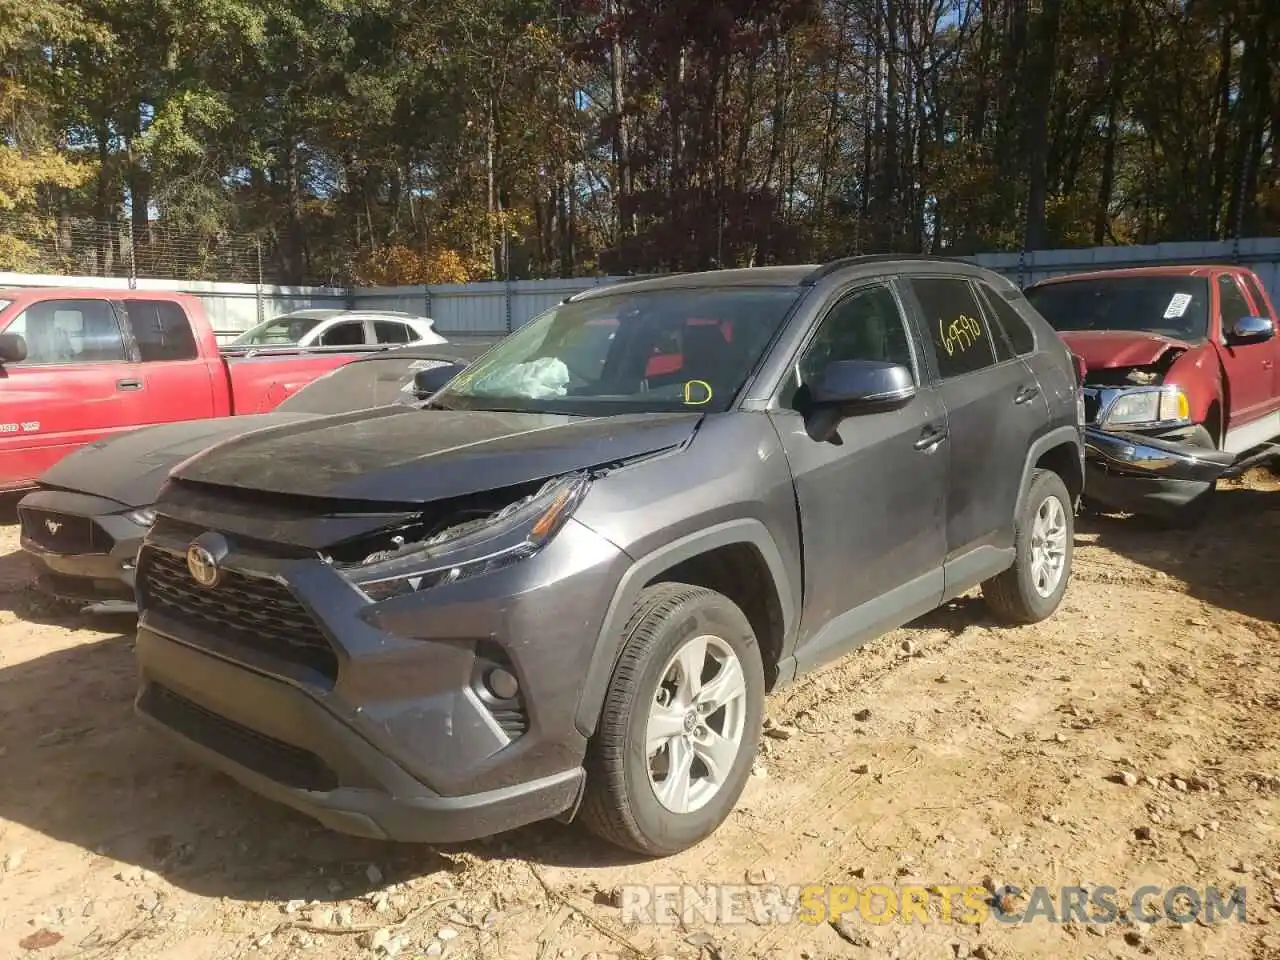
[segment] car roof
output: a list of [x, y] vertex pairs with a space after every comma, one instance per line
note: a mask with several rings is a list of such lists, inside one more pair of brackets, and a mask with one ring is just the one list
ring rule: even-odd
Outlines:
[[992, 273], [971, 260], [941, 256], [900, 254], [876, 254], [844, 258], [824, 264], [811, 264], [739, 268], [649, 276], [591, 288], [568, 299], [573, 302], [611, 295], [615, 293], [688, 289], [718, 289], [728, 287], [808, 287], [833, 274], [844, 271], [872, 273], [884, 273], [886, 268], [896, 268], [906, 272], [921, 272], [930, 267], [958, 268], [967, 275], [987, 277]]

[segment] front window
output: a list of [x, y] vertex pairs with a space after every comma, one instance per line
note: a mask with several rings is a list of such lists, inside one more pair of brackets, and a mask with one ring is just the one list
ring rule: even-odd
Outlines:
[[1208, 284], [1204, 278], [1170, 275], [1145, 275], [1086, 279], [1049, 283], [1026, 291], [1027, 298], [1039, 313], [1059, 332], [1094, 331], [1118, 331], [1147, 333], [1187, 340], [1206, 338], [1208, 328]]
[[232, 345], [290, 345], [298, 343], [328, 317], [324, 316], [302, 316], [285, 314], [251, 329], [232, 341]]
[[728, 287], [713, 289], [624, 292], [560, 305], [538, 316], [494, 348], [434, 398], [435, 404], [453, 408], [590, 415], [688, 410], [719, 412], [727, 410], [802, 293], [796, 288]]

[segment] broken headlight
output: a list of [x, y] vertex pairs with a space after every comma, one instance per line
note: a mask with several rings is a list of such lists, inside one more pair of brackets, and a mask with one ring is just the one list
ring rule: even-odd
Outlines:
[[1165, 386], [1157, 389], [1125, 391], [1114, 400], [1106, 413], [1104, 425], [1110, 427], [1131, 425], [1185, 421], [1189, 419], [1189, 405], [1186, 395], [1176, 386]]
[[420, 541], [401, 544], [392, 549], [378, 551], [345, 568], [343, 573], [375, 602], [505, 567], [535, 554], [553, 538], [572, 515], [590, 485], [586, 475], [570, 475], [547, 482], [538, 491], [488, 515], [455, 523]]

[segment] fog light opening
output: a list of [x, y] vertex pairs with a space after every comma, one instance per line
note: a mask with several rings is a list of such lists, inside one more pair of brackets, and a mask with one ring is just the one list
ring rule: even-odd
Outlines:
[[516, 677], [508, 671], [499, 667], [489, 670], [484, 677], [484, 684], [488, 691], [497, 699], [503, 701], [511, 701], [517, 698], [520, 691], [519, 684]]

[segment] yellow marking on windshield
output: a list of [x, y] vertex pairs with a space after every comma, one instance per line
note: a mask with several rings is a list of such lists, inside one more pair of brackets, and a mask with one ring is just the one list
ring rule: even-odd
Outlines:
[[[711, 386], [703, 380], [691, 380], [684, 383], [683, 398], [683, 402], [687, 405], [704, 405], [710, 403], [713, 396], [713, 392]], [[705, 391], [705, 398], [694, 400], [692, 388], [696, 385], [701, 386]]]

